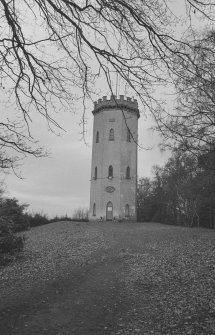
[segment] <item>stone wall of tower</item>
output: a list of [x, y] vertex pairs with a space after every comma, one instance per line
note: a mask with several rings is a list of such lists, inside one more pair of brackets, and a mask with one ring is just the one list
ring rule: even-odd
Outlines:
[[[137, 143], [138, 121], [139, 113], [137, 103], [131, 99], [125, 100], [121, 95], [120, 99], [114, 99], [106, 100], [106, 98], [99, 100], [96, 104], [93, 112], [94, 116], [93, 141], [91, 177], [90, 206], [90, 211], [89, 216], [91, 221], [101, 218], [106, 219], [106, 207], [109, 200], [113, 205], [113, 218], [125, 218], [125, 206], [129, 204], [129, 215], [131, 220], [136, 220], [136, 205], [137, 183]], [[113, 165], [113, 178], [108, 178], [108, 167]], [[109, 141], [109, 135], [110, 129], [114, 129], [114, 141]], [[126, 168], [130, 167], [130, 179], [126, 179]], [[132, 133], [130, 142], [127, 140], [128, 127]], [[99, 142], [96, 144], [96, 135], [99, 131]], [[93, 207], [96, 203], [96, 215], [93, 215]], [[97, 178], [95, 181], [95, 167], [97, 167]]]
[[[122, 120], [121, 134], [120, 155], [121, 156], [120, 163], [120, 171], [121, 175], [120, 184], [120, 214], [123, 218], [125, 215], [125, 205], [129, 203], [130, 211], [130, 217], [136, 220], [136, 209], [137, 187], [137, 140], [138, 132], [137, 134], [138, 126], [138, 120], [137, 115], [128, 111], [125, 111], [125, 114], [128, 126], [131, 131], [133, 137], [129, 143], [127, 140], [127, 128], [123, 117]], [[130, 169], [130, 179], [126, 179], [126, 169], [129, 165]]]

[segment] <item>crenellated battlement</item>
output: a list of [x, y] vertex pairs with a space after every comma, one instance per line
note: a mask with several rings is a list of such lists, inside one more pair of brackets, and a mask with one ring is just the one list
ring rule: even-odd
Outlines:
[[103, 109], [110, 109], [117, 108], [122, 109], [120, 108], [131, 110], [137, 113], [139, 119], [140, 113], [139, 115], [138, 103], [136, 99], [133, 99], [129, 97], [124, 97], [124, 95], [120, 95], [118, 99], [115, 95], [111, 95], [110, 99], [107, 99], [107, 96], [103, 96], [103, 99], [98, 99], [98, 101], [95, 101], [94, 104], [94, 109], [92, 112], [94, 115]]

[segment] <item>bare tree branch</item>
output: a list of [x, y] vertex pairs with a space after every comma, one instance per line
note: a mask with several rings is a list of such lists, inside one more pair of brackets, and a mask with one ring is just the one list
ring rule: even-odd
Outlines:
[[[10, 148], [37, 156], [41, 156], [41, 149], [30, 149], [28, 144], [23, 143], [31, 138], [30, 126], [32, 121], [32, 111], [39, 113], [48, 123], [48, 128], [59, 127], [52, 112], [61, 108], [66, 111], [70, 110], [76, 96], [73, 90], [79, 91], [85, 107], [87, 99], [92, 99], [97, 90], [96, 83], [101, 74], [105, 79], [112, 93], [113, 72], [118, 73], [123, 87], [129, 87], [131, 92], [137, 96], [142, 104], [143, 108], [147, 109], [158, 119], [156, 107], [161, 105], [153, 92], [155, 85], [165, 85], [170, 79], [170, 74], [180, 76], [184, 67], [195, 71], [196, 60], [190, 56], [193, 44], [189, 41], [180, 40], [174, 32], [173, 24], [178, 18], [172, 9], [170, 0], [156, 0], [152, 1], [142, 0], [127, 1], [123, 0], [89, 0], [85, 1], [65, 0], [23, 0], [19, 1], [11, 0], [0, 0], [0, 85], [10, 97], [16, 101], [17, 110], [20, 114], [25, 125], [25, 138], [20, 135], [23, 141], [21, 147], [13, 138], [12, 131], [12, 140], [2, 137], [5, 147], [10, 143]], [[193, 0], [183, 0], [187, 7], [187, 19], [191, 20], [196, 13], [208, 20], [214, 20], [214, 2], [210, 0], [199, 1]], [[85, 115], [86, 109], [84, 108], [82, 120], [84, 135]], [[172, 61], [173, 57], [178, 64], [178, 68], [174, 66]], [[7, 129], [8, 135], [11, 130]]]

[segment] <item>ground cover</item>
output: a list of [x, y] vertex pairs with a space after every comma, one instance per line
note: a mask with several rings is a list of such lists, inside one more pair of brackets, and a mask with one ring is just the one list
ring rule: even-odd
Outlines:
[[62, 222], [34, 228], [26, 233], [27, 240], [22, 258], [6, 267], [0, 269], [0, 315], [1, 335], [12, 334], [21, 335], [38, 334], [80, 335], [97, 334], [123, 335], [144, 334], [168, 335], [180, 334], [211, 335], [215, 333], [215, 231], [199, 228], [187, 228], [150, 223], [79, 223]]

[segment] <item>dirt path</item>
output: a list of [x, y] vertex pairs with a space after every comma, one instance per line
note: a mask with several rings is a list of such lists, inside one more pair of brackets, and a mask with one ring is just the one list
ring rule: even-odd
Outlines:
[[72, 225], [67, 223], [50, 225], [29, 231], [25, 254], [23, 260], [0, 271], [1, 278], [0, 285], [0, 335], [91, 335], [136, 335], [215, 335], [215, 232], [211, 230], [164, 226], [157, 224], [146, 224]]
[[[130, 306], [130, 300], [122, 284], [121, 278], [124, 277], [125, 267], [122, 261], [125, 253], [124, 242], [119, 240], [118, 231], [114, 232], [98, 227], [90, 227], [85, 226], [85, 231], [92, 230], [97, 239], [98, 248], [91, 250], [91, 246], [96, 242], [87, 234], [89, 240], [87, 246], [92, 252], [86, 255], [84, 247], [86, 242], [86, 239], [78, 239], [79, 259], [77, 260], [76, 265], [69, 263], [65, 272], [65, 267], [58, 270], [57, 279], [53, 279], [49, 277], [47, 281], [38, 277], [38, 272], [34, 274], [35, 280], [34, 284], [25, 286], [25, 276], [22, 281], [18, 278], [20, 286], [14, 283], [16, 290], [9, 284], [0, 303], [0, 322], [2, 335], [57, 334], [61, 335], [68, 334], [80, 335], [95, 334], [116, 334], [116, 328], [122, 329], [123, 324], [121, 323], [122, 317]], [[28, 241], [30, 249], [31, 241]], [[106, 239], [104, 242], [104, 232]], [[99, 235], [96, 234], [99, 229]], [[58, 238], [62, 238], [62, 234]], [[101, 239], [103, 242], [101, 246]], [[25, 261], [23, 265], [25, 268]], [[34, 238], [37, 239], [38, 235]]]
[[119, 280], [121, 263], [110, 258], [109, 261], [91, 265], [78, 270], [73, 269], [70, 278], [53, 281], [42, 287], [37, 287], [29, 292], [24, 293], [21, 301], [16, 301], [1, 312], [3, 316], [1, 319], [1, 334], [18, 334], [22, 335], [35, 334], [78, 334], [82, 335], [91, 334], [109, 334], [115, 331], [116, 323], [129, 305], [129, 301], [122, 289]]

